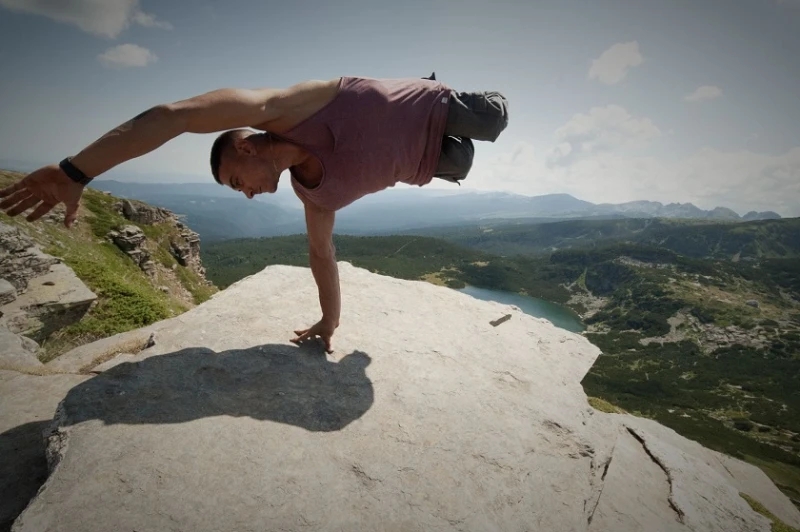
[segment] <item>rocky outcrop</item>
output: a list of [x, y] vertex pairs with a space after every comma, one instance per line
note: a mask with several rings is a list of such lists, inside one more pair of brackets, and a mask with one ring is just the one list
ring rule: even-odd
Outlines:
[[[27, 237], [16, 228], [0, 223], [0, 276], [8, 281], [1, 293], [6, 295], [0, 301], [0, 325], [12, 333], [27, 336], [40, 343], [55, 331], [80, 320], [96, 299], [96, 295], [65, 265], [57, 258], [44, 253]], [[8, 283], [14, 287], [14, 291], [8, 290]]]
[[0, 307], [0, 326], [4, 326], [15, 333], [28, 336], [39, 342], [43, 341], [54, 332], [80, 320], [90, 308], [97, 297], [66, 265], [59, 263], [51, 266], [48, 273], [29, 279], [27, 289], [12, 302]]
[[44, 253], [36, 246], [32, 240], [15, 227], [0, 222], [0, 279], [4, 279], [15, 287], [17, 294], [22, 293], [26, 288], [30, 279], [48, 272], [51, 266], [58, 263], [59, 259]]
[[4, 326], [0, 326], [0, 367], [6, 368], [25, 369], [43, 366], [37, 357], [38, 344], [29, 338], [16, 334], [10, 331]]
[[177, 222], [176, 225], [180, 230], [180, 238], [173, 239], [170, 244], [170, 250], [175, 259], [183, 266], [188, 267], [203, 278], [205, 278], [205, 269], [202, 264], [200, 256], [200, 239], [198, 234], [187, 227], [182, 222]]
[[[524, 314], [514, 307], [477, 300], [448, 288], [384, 277], [340, 262], [344, 314], [329, 357], [316, 341], [297, 346], [288, 342], [294, 331], [319, 319], [318, 296], [312, 274], [307, 268], [272, 266], [233, 285], [193, 310], [140, 331], [136, 342], [155, 332], [159, 341], [136, 354], [123, 350], [119, 360], [99, 360], [90, 368], [101, 373], [76, 385], [65, 396], [48, 431], [49, 480], [14, 524], [14, 532], [114, 530], [371, 530], [434, 531], [478, 530], [661, 531], [769, 531], [769, 521], [752, 510], [738, 493], [749, 494], [790, 525], [800, 526], [800, 514], [759, 469], [707, 449], [650, 420], [596, 411], [589, 407], [580, 382], [600, 352], [583, 337]], [[64, 368], [72, 354], [66, 353], [58, 361]]]
[[[192, 270], [205, 280], [205, 272], [200, 256], [200, 236], [180, 221], [177, 215], [166, 209], [158, 207], [154, 207], [142, 202], [127, 199], [115, 204], [115, 208], [127, 219], [139, 224], [150, 225], [158, 223], [168, 223], [174, 225], [179, 233], [169, 239], [170, 252], [179, 264]], [[146, 238], [143, 232], [137, 226], [129, 225], [118, 231], [109, 233], [109, 237], [124, 251], [147, 273], [152, 275], [156, 266], [150, 260], [149, 253], [142, 247]]]
[[172, 221], [176, 216], [165, 208], [155, 207], [139, 201], [126, 199], [114, 205], [118, 211], [122, 213], [125, 218], [139, 224], [150, 225]]
[[110, 231], [107, 236], [111, 240], [141, 268], [145, 273], [152, 274], [155, 269], [155, 264], [150, 258], [150, 252], [142, 246], [146, 240], [146, 236], [140, 228], [134, 225], [126, 225], [118, 231]]
[[0, 279], [0, 306], [7, 304], [16, 299], [17, 291], [14, 285], [13, 285], [4, 279]]

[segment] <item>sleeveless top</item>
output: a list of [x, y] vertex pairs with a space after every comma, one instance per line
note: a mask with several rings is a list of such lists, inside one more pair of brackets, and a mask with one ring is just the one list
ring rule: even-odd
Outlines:
[[302, 199], [325, 209], [337, 211], [363, 196], [393, 186], [398, 182], [421, 186], [430, 182], [437, 166], [446, 122], [451, 89], [436, 81], [421, 79], [385, 79], [341, 77], [338, 94], [323, 108], [288, 131], [277, 135], [306, 149], [321, 162], [323, 175], [320, 184], [313, 188], [306, 188], [292, 175], [291, 182], [295, 191]]

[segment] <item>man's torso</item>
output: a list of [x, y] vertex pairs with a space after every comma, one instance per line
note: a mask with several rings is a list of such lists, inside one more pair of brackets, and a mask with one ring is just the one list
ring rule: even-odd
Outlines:
[[300, 197], [325, 208], [338, 209], [364, 195], [392, 186], [398, 182], [421, 185], [430, 181], [437, 160], [446, 119], [450, 89], [436, 81], [414, 79], [385, 79], [345, 77], [328, 82], [312, 82], [306, 89], [298, 89], [294, 95], [294, 109], [279, 123], [275, 121], [264, 125], [264, 129], [300, 146], [312, 154], [319, 163], [308, 167], [292, 169], [294, 187]]

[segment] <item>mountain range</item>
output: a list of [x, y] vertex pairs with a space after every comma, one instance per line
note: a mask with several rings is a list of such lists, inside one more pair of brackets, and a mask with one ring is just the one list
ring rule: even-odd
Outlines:
[[[470, 223], [495, 224], [545, 222], [573, 219], [668, 218], [744, 221], [766, 219], [781, 219], [776, 212], [749, 212], [743, 216], [724, 206], [705, 211], [690, 203], [673, 203], [665, 205], [659, 202], [639, 201], [616, 204], [595, 204], [567, 194], [552, 194], [533, 197], [501, 192], [466, 192], [401, 188], [367, 196], [337, 212], [337, 232], [342, 234], [365, 235], [407, 231], [425, 227], [457, 226]], [[260, 196], [253, 200], [246, 199], [240, 193], [214, 183], [168, 184], [143, 184], [100, 179], [92, 183], [92, 187], [122, 197], [141, 200], [170, 210], [185, 217], [186, 223], [206, 241], [248, 237], [276, 236], [306, 232], [302, 205], [290, 187], [282, 187], [274, 194]]]

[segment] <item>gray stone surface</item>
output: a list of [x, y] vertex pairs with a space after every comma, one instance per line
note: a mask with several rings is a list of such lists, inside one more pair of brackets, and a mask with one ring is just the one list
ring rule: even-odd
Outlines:
[[132, 362], [135, 357], [135, 355], [128, 353], [122, 353], [114, 357], [109, 360], [95, 366], [90, 370], [94, 373], [98, 373], [102, 372], [107, 371], [123, 363]]
[[[625, 415], [605, 414], [589, 408], [580, 382], [600, 352], [584, 338], [522, 313], [514, 307], [477, 300], [448, 288], [382, 277], [340, 262], [343, 304], [342, 324], [334, 339], [334, 355], [327, 355], [316, 341], [299, 347], [288, 342], [296, 328], [309, 326], [320, 317], [316, 289], [310, 269], [274, 266], [237, 283], [185, 314], [158, 324], [156, 344], [72, 388], [64, 398], [49, 434], [48, 459], [53, 471], [46, 485], [15, 523], [15, 532], [122, 530], [216, 531], [220, 530], [565, 531], [769, 531], [769, 523], [737, 495], [746, 491], [794, 526], [800, 524], [798, 511], [755, 467], [720, 456], [651, 421]], [[513, 317], [497, 328], [491, 322], [508, 313]]]
[[17, 292], [15, 286], [13, 285], [5, 279], [0, 279], [0, 306], [4, 305], [12, 301], [16, 298]]
[[38, 359], [36, 354], [39, 346], [36, 342], [28, 338], [21, 336], [10, 331], [5, 326], [0, 326], [0, 368], [12, 368], [16, 369], [31, 368], [37, 368], [43, 365]]
[[139, 201], [125, 199], [119, 205], [119, 209], [125, 218], [134, 222], [149, 225], [171, 221], [176, 219], [175, 215], [167, 209], [152, 206]]
[[106, 360], [115, 355], [132, 352], [138, 352], [144, 349], [148, 342], [149, 337], [152, 331], [160, 330], [173, 324], [172, 320], [166, 320], [143, 328], [125, 332], [75, 348], [47, 363], [47, 367], [55, 371], [59, 371], [76, 373], [93, 368], [98, 364], [97, 360]]
[[206, 272], [201, 260], [200, 249], [200, 239], [198, 234], [187, 227], [180, 224], [180, 237], [171, 239], [170, 250], [174, 258], [182, 265], [192, 270], [204, 279]]
[[16, 288], [18, 294], [25, 290], [30, 279], [48, 272], [51, 266], [60, 262], [57, 258], [44, 253], [34, 245], [33, 241], [13, 226], [0, 222], [0, 277], [6, 280]]
[[35, 495], [46, 479], [48, 474], [43, 433], [51, 423], [58, 404], [73, 387], [84, 381], [89, 377], [74, 375], [58, 375], [38, 376], [0, 370], [0, 532], [8, 532], [13, 521]]
[[69, 267], [61, 263], [49, 265], [49, 272], [27, 279], [27, 289], [13, 301], [1, 307], [0, 326], [5, 326], [12, 332], [29, 336], [38, 341], [42, 341], [55, 331], [80, 320], [97, 297], [74, 273]]
[[146, 240], [146, 236], [140, 228], [134, 225], [126, 225], [118, 231], [110, 231], [107, 236], [119, 248], [127, 255], [142, 269], [146, 271], [145, 264], [151, 261], [149, 251], [142, 246]]

